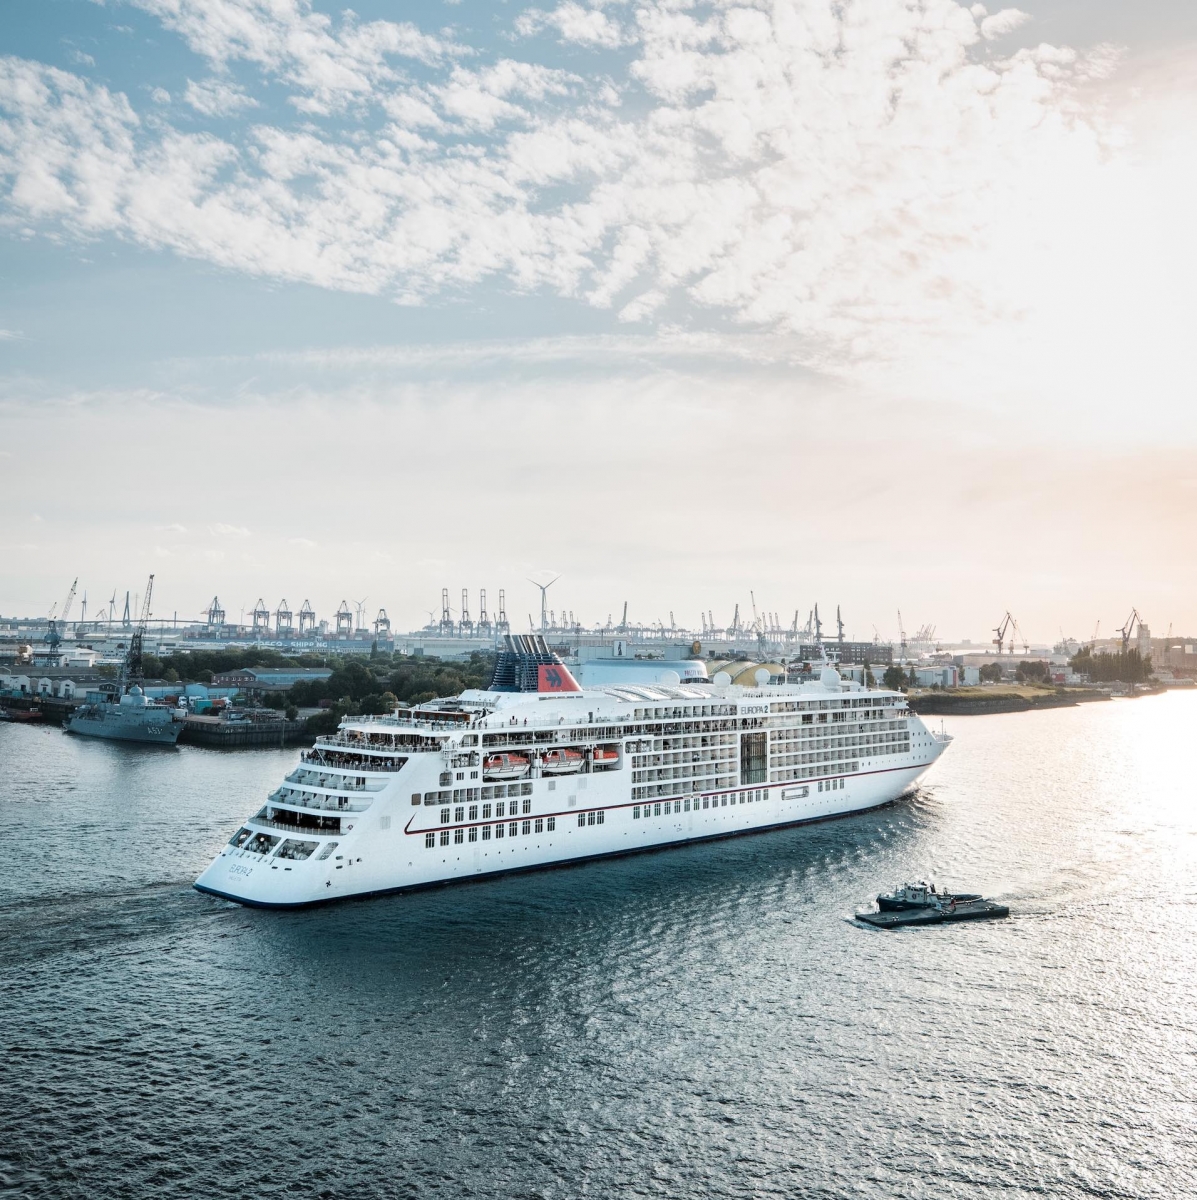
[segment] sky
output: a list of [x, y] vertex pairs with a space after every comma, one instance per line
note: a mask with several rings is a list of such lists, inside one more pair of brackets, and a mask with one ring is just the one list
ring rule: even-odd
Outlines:
[[415, 628], [451, 593], [504, 590], [515, 629], [539, 603], [534, 580], [560, 575], [549, 602], [585, 621], [619, 619], [728, 623], [735, 603], [791, 618], [840, 605], [854, 637], [934, 625], [942, 637], [983, 639], [1008, 609], [1033, 640], [1113, 631], [1135, 606], [1155, 632], [1197, 633], [1197, 426], [1192, 345], [1197, 324], [1197, 5], [1030, 0], [1021, 9], [933, 0], [777, 0], [770, 2], [359, 3], [353, 11], [313, 0], [0, 0], [0, 615], [45, 614], [77, 577], [92, 610], [155, 573], [155, 615], [197, 616], [217, 594], [233, 619], [256, 602], [309, 601], [327, 618], [344, 598]]

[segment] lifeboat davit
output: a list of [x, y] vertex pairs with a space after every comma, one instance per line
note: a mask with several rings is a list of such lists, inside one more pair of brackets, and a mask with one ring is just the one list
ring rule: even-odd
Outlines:
[[619, 758], [618, 750], [613, 747], [596, 747], [592, 754], [592, 762], [595, 767], [608, 767], [617, 765]]
[[502, 753], [486, 757], [483, 762], [483, 775], [485, 780], [495, 780], [499, 781], [517, 779], [527, 774], [529, 770], [529, 761], [527, 757], [517, 754]]
[[542, 772], [551, 775], [577, 773], [581, 768], [584, 762], [582, 753], [573, 749], [549, 750], [542, 759]]

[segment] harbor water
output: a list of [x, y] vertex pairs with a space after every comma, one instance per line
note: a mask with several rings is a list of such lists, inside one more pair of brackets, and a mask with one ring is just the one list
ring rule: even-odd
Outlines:
[[[1175, 693], [1133, 701], [948, 721], [957, 740], [917, 793], [885, 809], [842, 820], [636, 857], [297, 912], [254, 911], [195, 893], [190, 882], [297, 759], [297, 751], [142, 747], [71, 738], [51, 727], [0, 725], [0, 793], [7, 847], [0, 879], [0, 1195], [25, 1197], [788, 1197], [1177, 1197], [1197, 1194], [1197, 796], [1190, 759], [1197, 695]], [[1010, 920], [887, 932], [851, 920], [876, 892], [920, 875], [1009, 904]]]

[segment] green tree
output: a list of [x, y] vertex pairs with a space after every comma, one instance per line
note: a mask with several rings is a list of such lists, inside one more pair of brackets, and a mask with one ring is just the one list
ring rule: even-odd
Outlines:
[[905, 674], [901, 667], [892, 663], [885, 671], [882, 678], [883, 687], [890, 690], [904, 690], [907, 682]]
[[995, 662], [983, 664], [979, 670], [979, 678], [984, 682], [1000, 682], [1002, 675], [1001, 665]]

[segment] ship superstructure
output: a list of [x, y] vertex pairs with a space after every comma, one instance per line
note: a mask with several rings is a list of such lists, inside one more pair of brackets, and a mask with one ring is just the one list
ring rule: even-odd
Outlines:
[[540, 637], [507, 636], [490, 687], [380, 717], [347, 717], [335, 734], [320, 738], [258, 811], [240, 827], [195, 884], [200, 890], [252, 905], [286, 907], [417, 887], [752, 832], [866, 810], [893, 801], [931, 767], [952, 739], [927, 729], [898, 692], [861, 689], [827, 666], [816, 683], [748, 688], [721, 684], [625, 685], [582, 690]]

